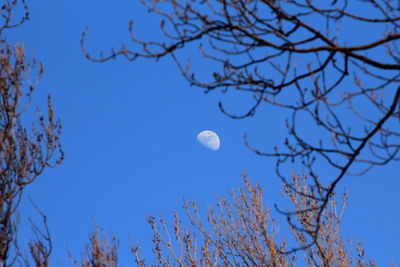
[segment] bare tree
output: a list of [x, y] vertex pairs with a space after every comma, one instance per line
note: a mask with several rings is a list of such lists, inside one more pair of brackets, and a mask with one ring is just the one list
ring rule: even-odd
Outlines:
[[[135, 25], [133, 21], [128, 24], [132, 43], [132, 49], [122, 46], [105, 55], [94, 56], [85, 49], [87, 31], [83, 32], [81, 45], [86, 57], [95, 62], [102, 62], [121, 56], [131, 61], [141, 58], [159, 59], [168, 55], [173, 58], [182, 74], [190, 84], [203, 88], [207, 92], [219, 89], [226, 91], [235, 90], [248, 92], [255, 101], [246, 113], [237, 115], [228, 112], [223, 104], [219, 103], [220, 110], [230, 118], [239, 119], [253, 116], [260, 105], [267, 103], [287, 112], [288, 117], [286, 121], [287, 133], [282, 145], [268, 151], [255, 148], [245, 135], [245, 144], [258, 155], [276, 158], [276, 169], [278, 175], [286, 185], [290, 186], [287, 176], [287, 164], [301, 164], [307, 170], [313, 195], [292, 189], [297, 195], [314, 199], [319, 213], [313, 224], [303, 228], [315, 239], [303, 248], [315, 244], [321, 225], [321, 217], [339, 182], [347, 175], [362, 175], [375, 166], [381, 166], [400, 159], [398, 152], [400, 148], [399, 136], [400, 58], [398, 43], [400, 36], [400, 7], [398, 1], [388, 0], [349, 1], [345, 0], [321, 1], [298, 0], [140, 0], [147, 9], [161, 18], [160, 27], [163, 37], [157, 40], [143, 41], [134, 34]], [[180, 51], [184, 49], [191, 50], [190, 44], [197, 44], [204, 59], [217, 63], [217, 70], [204, 75], [205, 70], [195, 70], [188, 62], [184, 64]], [[280, 211], [289, 219], [301, 212], [315, 212], [307, 209], [293, 212]], [[322, 178], [317, 169], [331, 167], [330, 177]], [[368, 35], [363, 34], [368, 28]], [[345, 34], [349, 28], [351, 33]]]
[[[55, 119], [50, 95], [48, 99], [46, 116], [38, 110], [38, 123], [33, 123], [31, 128], [25, 126], [29, 123], [23, 116], [27, 111], [38, 82], [43, 73], [43, 66], [38, 62], [27, 58], [22, 44], [10, 45], [5, 38], [4, 31], [19, 26], [28, 18], [29, 13], [25, 1], [14, 1], [6, 1], [1, 8], [2, 22], [0, 29], [0, 266], [11, 266], [20, 260], [24, 262], [18, 243], [17, 231], [18, 227], [18, 207], [22, 197], [24, 189], [41, 175], [46, 167], [54, 167], [61, 163], [63, 156], [59, 138], [61, 130], [61, 123]], [[36, 266], [47, 266], [48, 258], [51, 251], [51, 242], [45, 216], [37, 209], [42, 216], [44, 221], [45, 231], [41, 231], [36, 225], [32, 224], [33, 229], [40, 239], [30, 242], [30, 247]], [[19, 8], [25, 10], [25, 14], [19, 20], [14, 22], [13, 12]], [[31, 73], [37, 78], [33, 82], [30, 78]]]
[[[299, 266], [376, 266], [373, 260], [365, 259], [362, 244], [343, 238], [340, 232], [340, 223], [347, 201], [347, 195], [343, 194], [340, 205], [331, 197], [326, 209], [319, 215], [317, 201], [309, 197], [318, 194], [310, 190], [306, 176], [293, 175], [289, 186], [285, 186], [284, 194], [296, 210], [300, 211], [310, 209], [309, 213], [299, 212], [294, 218], [306, 229], [320, 219], [320, 226], [318, 235], [311, 237], [302, 229], [289, 225], [293, 238], [279, 232], [283, 225], [273, 219], [263, 199], [263, 189], [257, 184], [253, 184], [243, 174], [244, 186], [230, 192], [229, 196], [217, 199], [216, 205], [209, 207], [206, 216], [200, 211], [196, 202], [188, 201], [184, 202], [185, 216], [181, 216], [175, 211], [173, 224], [168, 224], [162, 216], [158, 217], [149, 216], [148, 221], [154, 234], [152, 238], [154, 258], [146, 259], [141, 254], [141, 249], [139, 245], [132, 245], [131, 249], [136, 265], [140, 267], [151, 266]], [[90, 267], [105, 266], [117, 266], [117, 242], [112, 235], [109, 242], [103, 232], [97, 228], [95, 232], [90, 235], [90, 244], [87, 249], [80, 266]], [[293, 254], [287, 254], [287, 244], [294, 241], [300, 246], [306, 246], [315, 239], [315, 246]], [[303, 192], [302, 197], [297, 192]], [[75, 260], [73, 266], [78, 266]]]
[[117, 239], [113, 234], [110, 238], [110, 240], [108, 240], [105, 233], [103, 229], [97, 226], [96, 225], [96, 229], [89, 236], [90, 243], [87, 246], [79, 265], [77, 260], [70, 254], [70, 259], [72, 262], [74, 267], [78, 266], [87, 267], [118, 267], [118, 254], [117, 250], [119, 245]]

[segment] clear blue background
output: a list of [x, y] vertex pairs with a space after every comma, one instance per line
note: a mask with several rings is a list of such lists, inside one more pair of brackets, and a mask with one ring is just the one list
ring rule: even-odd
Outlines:
[[[35, 105], [44, 105], [47, 93], [52, 94], [57, 117], [61, 118], [63, 125], [62, 142], [66, 157], [62, 165], [45, 172], [26, 192], [48, 216], [54, 247], [52, 263], [66, 263], [68, 248], [78, 259], [88, 239], [88, 233], [94, 229], [94, 221], [108, 232], [114, 232], [120, 240], [120, 261], [126, 267], [133, 261], [129, 251], [129, 239], [141, 243], [145, 254], [149, 257], [151, 232], [144, 216], [163, 214], [169, 216], [173, 210], [181, 208], [183, 198], [197, 200], [203, 207], [228, 191], [242, 184], [240, 175], [245, 169], [251, 180], [260, 182], [266, 190], [266, 201], [271, 206], [282, 201], [279, 181], [275, 174], [273, 159], [259, 157], [244, 147], [243, 134], [247, 132], [255, 146], [266, 149], [271, 148], [285, 136], [283, 117], [268, 105], [261, 106], [255, 117], [244, 120], [230, 120], [218, 110], [217, 103], [221, 100], [234, 111], [244, 111], [252, 102], [251, 95], [241, 94], [203, 93], [202, 89], [189, 86], [179, 73], [171, 59], [165, 58], [158, 62], [141, 60], [131, 63], [122, 58], [102, 64], [93, 63], [85, 59], [79, 45], [81, 32], [88, 26], [88, 49], [95, 52], [129, 42], [128, 23], [134, 18], [138, 35], [144, 39], [157, 37], [158, 18], [148, 14], [137, 1], [78, 1], [45, 0], [28, 2], [32, 18], [22, 26], [6, 33], [12, 42], [23, 41], [29, 55], [38, 57], [44, 64], [45, 73], [35, 97]], [[367, 257], [376, 259], [378, 266], [386, 266], [392, 261], [400, 263], [399, 191], [400, 184], [398, 162], [382, 168], [377, 168], [362, 177], [348, 177], [340, 184], [340, 188], [346, 187], [350, 193], [350, 204], [344, 216], [342, 232], [345, 237], [356, 237], [365, 245]], [[203, 148], [196, 140], [197, 133], [206, 129], [214, 130], [221, 136], [221, 149], [216, 152]], [[40, 219], [25, 198], [21, 205], [21, 240], [29, 240], [30, 233], [26, 218]], [[205, 69], [213, 67], [204, 63], [200, 67]], [[278, 217], [282, 223], [286, 220], [282, 217]]]

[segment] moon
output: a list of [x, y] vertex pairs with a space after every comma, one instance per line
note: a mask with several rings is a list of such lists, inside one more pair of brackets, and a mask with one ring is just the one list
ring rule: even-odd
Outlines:
[[209, 149], [216, 151], [220, 148], [220, 140], [217, 134], [214, 132], [210, 130], [204, 130], [197, 135], [197, 140], [204, 146]]

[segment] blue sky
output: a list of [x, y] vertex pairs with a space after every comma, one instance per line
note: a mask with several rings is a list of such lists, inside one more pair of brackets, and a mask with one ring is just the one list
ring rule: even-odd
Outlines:
[[[47, 171], [26, 192], [47, 215], [54, 244], [52, 263], [66, 263], [68, 249], [78, 258], [88, 239], [88, 232], [94, 229], [93, 220], [108, 232], [114, 232], [120, 239], [121, 264], [126, 267], [130, 260], [128, 244], [130, 239], [142, 243], [145, 253], [149, 252], [151, 231], [145, 220], [146, 215], [170, 214], [175, 209], [181, 209], [183, 198], [196, 200], [205, 205], [229, 190], [242, 184], [240, 175], [245, 169], [251, 180], [260, 182], [265, 188], [267, 201], [270, 206], [281, 201], [279, 180], [274, 173], [274, 159], [259, 157], [244, 147], [243, 134], [248, 133], [251, 140], [262, 148], [271, 148], [285, 135], [283, 117], [272, 108], [265, 105], [260, 107], [255, 117], [242, 120], [231, 120], [219, 111], [217, 103], [222, 100], [235, 111], [245, 110], [252, 102], [251, 95], [242, 94], [204, 93], [201, 89], [189, 86], [179, 73], [171, 59], [165, 58], [158, 62], [139, 60], [132, 63], [121, 59], [100, 64], [86, 60], [79, 46], [80, 34], [89, 26], [88, 46], [92, 51], [107, 50], [113, 45], [128, 43], [128, 22], [134, 18], [140, 36], [144, 38], [157, 37], [158, 19], [148, 14], [136, 1], [78, 1], [45, 0], [28, 2], [32, 18], [22, 26], [6, 33], [12, 42], [23, 41], [28, 55], [37, 57], [44, 64], [45, 72], [35, 97], [35, 104], [43, 105], [48, 93], [52, 94], [56, 113], [63, 123], [62, 142], [66, 158], [61, 166]], [[350, 194], [350, 203], [345, 214], [342, 229], [346, 237], [355, 236], [364, 243], [367, 256], [377, 260], [378, 266], [386, 266], [390, 261], [400, 262], [399, 247], [400, 230], [398, 226], [400, 197], [398, 190], [400, 184], [398, 162], [382, 168], [376, 168], [365, 176], [345, 178], [339, 187], [346, 187]], [[196, 134], [205, 129], [215, 130], [221, 138], [221, 149], [217, 151], [207, 150], [196, 141]], [[25, 198], [21, 205], [21, 238], [28, 236], [29, 228], [24, 221], [29, 217], [38, 218]], [[204, 64], [199, 66], [205, 69], [214, 67]], [[278, 217], [283, 223], [284, 217]]]

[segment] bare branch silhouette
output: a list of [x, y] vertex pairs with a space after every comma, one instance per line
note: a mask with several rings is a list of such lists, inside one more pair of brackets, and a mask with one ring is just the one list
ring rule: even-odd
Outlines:
[[[255, 147], [246, 135], [245, 142], [247, 147], [259, 155], [275, 158], [277, 174], [285, 184], [290, 185], [287, 176], [288, 164], [302, 164], [306, 169], [312, 186], [317, 194], [310, 197], [318, 201], [319, 219], [339, 182], [349, 175], [362, 175], [374, 167], [388, 164], [399, 160], [400, 136], [398, 125], [400, 118], [399, 102], [400, 92], [400, 56], [398, 47], [400, 18], [400, 7], [396, 1], [388, 0], [354, 1], [341, 0], [325, 2], [308, 0], [160, 0], [141, 0], [142, 4], [151, 12], [161, 18], [160, 29], [163, 36], [157, 40], [143, 41], [135, 33], [135, 22], [129, 22], [129, 32], [132, 42], [131, 50], [125, 44], [119, 49], [112, 49], [110, 53], [96, 57], [86, 49], [87, 30], [82, 33], [81, 46], [87, 58], [96, 62], [103, 62], [120, 56], [132, 61], [141, 58], [159, 59], [166, 56], [172, 56], [179, 70], [191, 85], [203, 88], [208, 92], [216, 89], [244, 91], [253, 96], [255, 101], [245, 114], [232, 114], [226, 106], [219, 102], [220, 111], [232, 118], [239, 119], [253, 116], [264, 103], [285, 111], [288, 116], [286, 123], [287, 133], [282, 145], [270, 151]], [[185, 63], [180, 52], [185, 49], [192, 52], [191, 44], [198, 44], [198, 53], [204, 56], [204, 61], [217, 63], [218, 71], [210, 71]], [[316, 240], [320, 227], [320, 218], [307, 232]], [[318, 169], [330, 168], [330, 177], [321, 178]], [[290, 218], [299, 211], [283, 213]], [[369, 28], [373, 29], [368, 36], [362, 35]], [[311, 241], [304, 249], [316, 243]], [[349, 28], [353, 32], [345, 34]], [[305, 192], [297, 192], [301, 197]]]
[[37, 212], [41, 215], [43, 222], [43, 230], [38, 227], [37, 224], [30, 219], [31, 227], [36, 238], [29, 243], [30, 251], [35, 263], [35, 267], [45, 267], [49, 266], [49, 258], [53, 249], [51, 236], [50, 233], [47, 222], [47, 218], [46, 216], [33, 201], [33, 200], [29, 198], [30, 202], [34, 207]]

